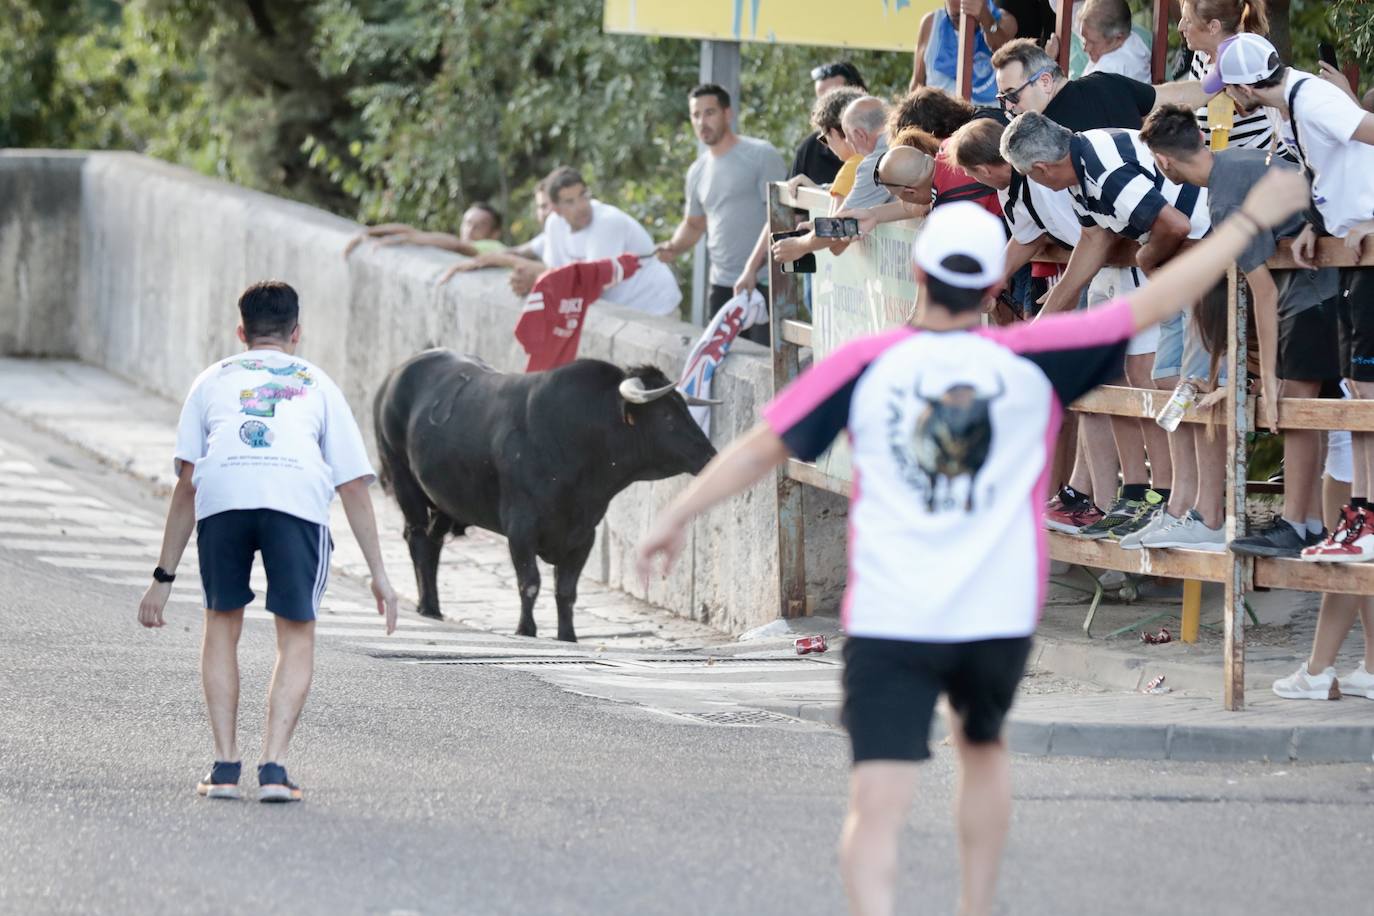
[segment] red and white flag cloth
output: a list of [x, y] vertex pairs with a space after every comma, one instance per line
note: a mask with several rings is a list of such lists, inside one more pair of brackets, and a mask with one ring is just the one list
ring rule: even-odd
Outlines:
[[[723, 306], [708, 325], [689, 355], [677, 388], [681, 393], [704, 399], [710, 399], [712, 379], [736, 337], [745, 329], [768, 320], [767, 303], [756, 289], [733, 297]], [[710, 407], [705, 405], [689, 407], [691, 414], [705, 434], [710, 435]]]
[[515, 330], [515, 336], [529, 356], [526, 372], [542, 371], [564, 365], [576, 358], [586, 310], [606, 289], [632, 276], [639, 269], [640, 259], [629, 253], [616, 258], [574, 263], [542, 273], [530, 292]]

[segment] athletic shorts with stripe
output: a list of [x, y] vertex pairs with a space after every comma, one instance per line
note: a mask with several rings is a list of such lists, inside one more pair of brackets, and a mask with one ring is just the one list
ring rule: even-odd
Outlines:
[[333, 545], [328, 527], [271, 509], [229, 510], [201, 519], [197, 525], [197, 549], [206, 609], [231, 612], [245, 607], [256, 597], [249, 584], [255, 554], [260, 552], [267, 581], [266, 607], [271, 613], [292, 621], [315, 621], [327, 583], [330, 557]]

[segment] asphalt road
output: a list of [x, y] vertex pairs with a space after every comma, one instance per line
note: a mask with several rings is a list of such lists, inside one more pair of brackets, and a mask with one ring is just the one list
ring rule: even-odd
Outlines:
[[[9, 423], [0, 448], [0, 913], [810, 914], [843, 911], [834, 847], [845, 802], [847, 755], [843, 735], [818, 726], [724, 728], [561, 691], [525, 671], [485, 665], [424, 665], [374, 657], [352, 631], [381, 626], [359, 618], [320, 640], [315, 685], [289, 763], [308, 800], [292, 807], [201, 800], [192, 788], [211, 757], [196, 669], [200, 614], [189, 591], [162, 632], [143, 632], [134, 621], [142, 574], [52, 546], [101, 535], [133, 564], [154, 565], [139, 549], [163, 507], [121, 476], [42, 436]], [[1015, 765], [1016, 815], [1001, 888], [1001, 911], [1015, 914], [1368, 913], [1374, 894], [1374, 766], [1217, 765], [1018, 758]], [[902, 858], [901, 913], [952, 912], [957, 873], [950, 812], [951, 751], [938, 748], [909, 821]], [[251, 619], [244, 629], [241, 731], [247, 777], [260, 745], [263, 694], [271, 664], [270, 622]], [[366, 598], [360, 583], [335, 578], [328, 599], [355, 615]], [[144, 540], [119, 539], [120, 519]]]

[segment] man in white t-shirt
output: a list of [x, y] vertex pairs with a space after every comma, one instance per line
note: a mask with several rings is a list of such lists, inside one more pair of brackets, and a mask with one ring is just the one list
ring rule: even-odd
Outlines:
[[1080, 16], [1075, 16], [1079, 23], [1078, 32], [1089, 60], [1082, 75], [1097, 72], [1120, 74], [1143, 83], [1152, 83], [1150, 50], [1142, 39], [1133, 32], [1130, 6], [1123, 0], [1088, 0]]
[[1011, 815], [1010, 760], [1002, 729], [1027, 661], [1045, 592], [1049, 560], [1043, 524], [1047, 473], [1057, 429], [1067, 404], [1118, 374], [1131, 334], [1169, 318], [1212, 285], [1252, 236], [1300, 207], [1304, 182], [1290, 172], [1265, 176], [1236, 216], [1159, 271], [1150, 284], [1099, 308], [998, 327], [982, 327], [982, 309], [1002, 288], [1004, 234], [999, 220], [973, 202], [957, 202], [933, 209], [915, 243], [913, 257], [918, 288], [912, 323], [853, 340], [816, 362], [764, 408], [762, 422], [722, 451], [659, 517], [637, 549], [636, 569], [646, 583], [659, 556], [669, 568], [682, 553], [694, 516], [769, 477], [791, 457], [813, 462], [847, 431], [855, 482], [850, 510], [849, 575], [841, 614], [845, 630], [842, 717], [852, 748], [850, 808], [841, 839], [840, 862], [852, 912], [885, 916], [894, 910], [899, 841], [917, 785], [918, 763], [930, 757], [929, 729], [939, 696], [948, 696], [950, 733], [960, 768], [955, 800], [962, 871], [961, 914], [985, 916], [993, 911], [996, 880]]
[[[1312, 268], [1316, 236], [1325, 234], [1344, 239], [1358, 254], [1366, 237], [1374, 233], [1374, 116], [1330, 82], [1283, 64], [1272, 44], [1260, 35], [1240, 33], [1219, 52], [1217, 72], [1238, 109], [1247, 113], [1263, 107], [1279, 140], [1292, 151], [1311, 184], [1313, 208], [1308, 211], [1308, 222], [1294, 243], [1293, 254], [1300, 266]], [[1374, 399], [1374, 267], [1342, 268], [1338, 297], [1343, 377], [1350, 381], [1359, 400]], [[1350, 504], [1342, 509], [1339, 523], [1326, 542], [1303, 550], [1302, 559], [1314, 562], [1362, 562], [1374, 559], [1374, 512], [1369, 503], [1374, 494], [1374, 436], [1358, 433], [1353, 436], [1354, 469]]]
[[631, 277], [606, 289], [600, 298], [649, 314], [661, 316], [675, 314], [682, 297], [677, 282], [668, 266], [654, 257], [655, 245], [642, 225], [622, 210], [593, 198], [582, 176], [572, 168], [564, 166], [553, 171], [546, 180], [553, 209], [545, 224], [543, 262], [550, 268], [558, 268], [574, 262], [600, 260], [630, 254], [643, 258], [639, 270]]
[[214, 742], [214, 763], [197, 790], [204, 797], [238, 799], [241, 764], [237, 743], [238, 643], [246, 606], [255, 596], [249, 585], [255, 554], [260, 552], [267, 580], [266, 606], [276, 623], [277, 661], [269, 691], [266, 734], [258, 768], [260, 802], [299, 802], [302, 790], [288, 778], [283, 760], [311, 684], [316, 614], [327, 583], [330, 552], [329, 505], [337, 491], [369, 567], [372, 591], [389, 634], [396, 628], [397, 598], [384, 569], [368, 486], [375, 477], [354, 417], [338, 387], [317, 367], [293, 355], [300, 338], [298, 294], [286, 283], [268, 282], [252, 285], [239, 299], [239, 337], [248, 351], [214, 363], [195, 380], [181, 413], [174, 460], [176, 479], [157, 568], [138, 610], [141, 625], [161, 628], [176, 569], [194, 528], [205, 607], [202, 676]]

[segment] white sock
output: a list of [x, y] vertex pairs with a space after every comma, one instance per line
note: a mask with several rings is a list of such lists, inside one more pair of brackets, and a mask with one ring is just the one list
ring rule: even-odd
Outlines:
[[1306, 522], [1307, 532], [1310, 535], [1316, 535], [1323, 531], [1324, 527], [1322, 519], [1314, 517], [1309, 517]]
[[1307, 526], [1305, 522], [1301, 521], [1296, 521], [1283, 515], [1282, 520], [1286, 522], [1292, 526], [1300, 536], [1305, 536], [1307, 532]]

